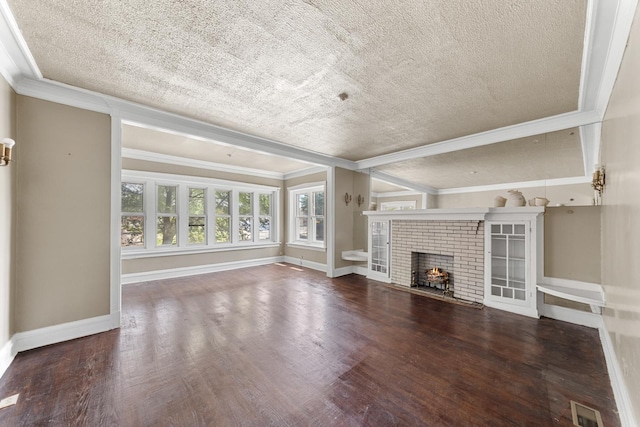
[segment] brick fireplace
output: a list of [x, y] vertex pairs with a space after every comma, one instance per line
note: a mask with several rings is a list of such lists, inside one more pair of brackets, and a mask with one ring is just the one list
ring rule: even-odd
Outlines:
[[391, 282], [400, 285], [410, 287], [412, 276], [412, 253], [426, 253], [436, 255], [453, 256], [453, 269], [452, 273], [455, 278], [454, 296], [463, 300], [482, 303], [484, 292], [484, 221], [478, 220], [393, 220], [391, 228]]

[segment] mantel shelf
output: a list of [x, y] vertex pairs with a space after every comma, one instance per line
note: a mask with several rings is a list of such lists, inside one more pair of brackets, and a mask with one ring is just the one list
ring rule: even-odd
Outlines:
[[431, 209], [409, 210], [387, 211], [366, 211], [362, 213], [368, 216], [375, 220], [381, 220], [385, 219], [396, 220], [458, 220], [481, 221], [497, 215], [502, 216], [521, 216], [534, 217], [544, 212], [544, 207], [518, 207], [514, 208], [508, 207], [503, 208], [468, 208], [446, 209]]

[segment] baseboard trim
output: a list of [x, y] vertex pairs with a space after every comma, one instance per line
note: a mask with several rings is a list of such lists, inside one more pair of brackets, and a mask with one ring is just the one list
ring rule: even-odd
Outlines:
[[17, 352], [14, 350], [15, 344], [13, 335], [5, 344], [0, 350], [0, 379], [2, 377], [11, 364]]
[[368, 273], [368, 268], [365, 266], [354, 266], [353, 269], [354, 269], [353, 273], [356, 274], [361, 275], [366, 277]]
[[12, 338], [14, 345], [12, 351], [14, 355], [19, 352], [57, 343], [103, 332], [117, 328], [120, 323], [120, 312], [51, 326], [14, 334]]
[[542, 316], [553, 319], [593, 328], [599, 328], [602, 323], [602, 319], [601, 315], [588, 312], [547, 304], [542, 304], [539, 313]]
[[297, 258], [288, 256], [284, 256], [284, 262], [291, 264], [300, 266], [304, 267], [323, 272], [327, 273], [327, 268], [326, 264], [323, 264], [302, 259], [303, 258]]
[[624, 381], [624, 377], [616, 356], [615, 349], [605, 325], [604, 319], [600, 316], [600, 324], [598, 328], [603, 350], [613, 392], [622, 427], [633, 427], [639, 425], [635, 419], [631, 403], [631, 399]]
[[276, 257], [272, 257], [230, 262], [187, 267], [159, 270], [137, 273], [122, 274], [122, 284], [125, 285], [150, 281], [157, 280], [175, 278], [230, 270], [264, 265], [286, 261], [285, 257], [280, 256]]

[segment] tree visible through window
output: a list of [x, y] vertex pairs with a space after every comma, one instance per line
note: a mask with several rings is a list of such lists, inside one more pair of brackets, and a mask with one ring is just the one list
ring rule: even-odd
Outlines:
[[159, 185], [157, 193], [157, 245], [177, 245], [177, 187], [173, 186]]
[[201, 188], [189, 188], [189, 211], [188, 234], [188, 244], [202, 244], [206, 243], [206, 190]]
[[292, 222], [290, 226], [291, 233], [290, 241], [295, 243], [312, 245], [317, 246], [324, 244], [325, 236], [325, 195], [324, 186], [315, 186], [310, 188], [302, 189], [290, 190], [290, 214]]
[[230, 199], [231, 191], [215, 191], [215, 227], [216, 243], [225, 243], [230, 242]]
[[123, 182], [121, 186], [121, 209], [122, 213], [121, 220], [121, 246], [144, 246], [144, 184]]

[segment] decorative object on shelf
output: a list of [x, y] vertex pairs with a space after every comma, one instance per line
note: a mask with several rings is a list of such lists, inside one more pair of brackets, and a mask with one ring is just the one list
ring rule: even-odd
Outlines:
[[531, 206], [535, 206], [535, 198], [530, 199], [528, 201], [528, 205]]
[[370, 203], [369, 208], [370, 211], [376, 211], [377, 209], [377, 203]]
[[547, 199], [543, 197], [536, 197], [532, 200], [534, 200], [534, 204], [535, 206], [539, 206], [546, 207], [549, 203], [550, 201]]
[[359, 207], [365, 202], [365, 198], [361, 195], [358, 195], [357, 200], [356, 199], [358, 206]]
[[8, 165], [11, 160], [11, 153], [12, 149], [15, 144], [14, 140], [10, 138], [3, 138], [1, 142], [0, 157], [0, 166], [4, 166]]
[[509, 193], [507, 199], [506, 206], [513, 207], [518, 207], [525, 206], [526, 204], [526, 200], [522, 194], [522, 193], [517, 190], [509, 190], [508, 193]]
[[349, 192], [346, 192], [344, 196], [344, 200], [347, 206], [352, 200], [352, 196], [347, 193]]
[[504, 207], [507, 200], [507, 199], [499, 195], [495, 197], [494, 202], [494, 207]]
[[593, 174], [592, 182], [592, 186], [596, 192], [597, 191], [599, 196], [601, 196], [604, 189], [605, 183], [605, 170], [604, 166], [599, 165], [595, 165], [595, 170]]

